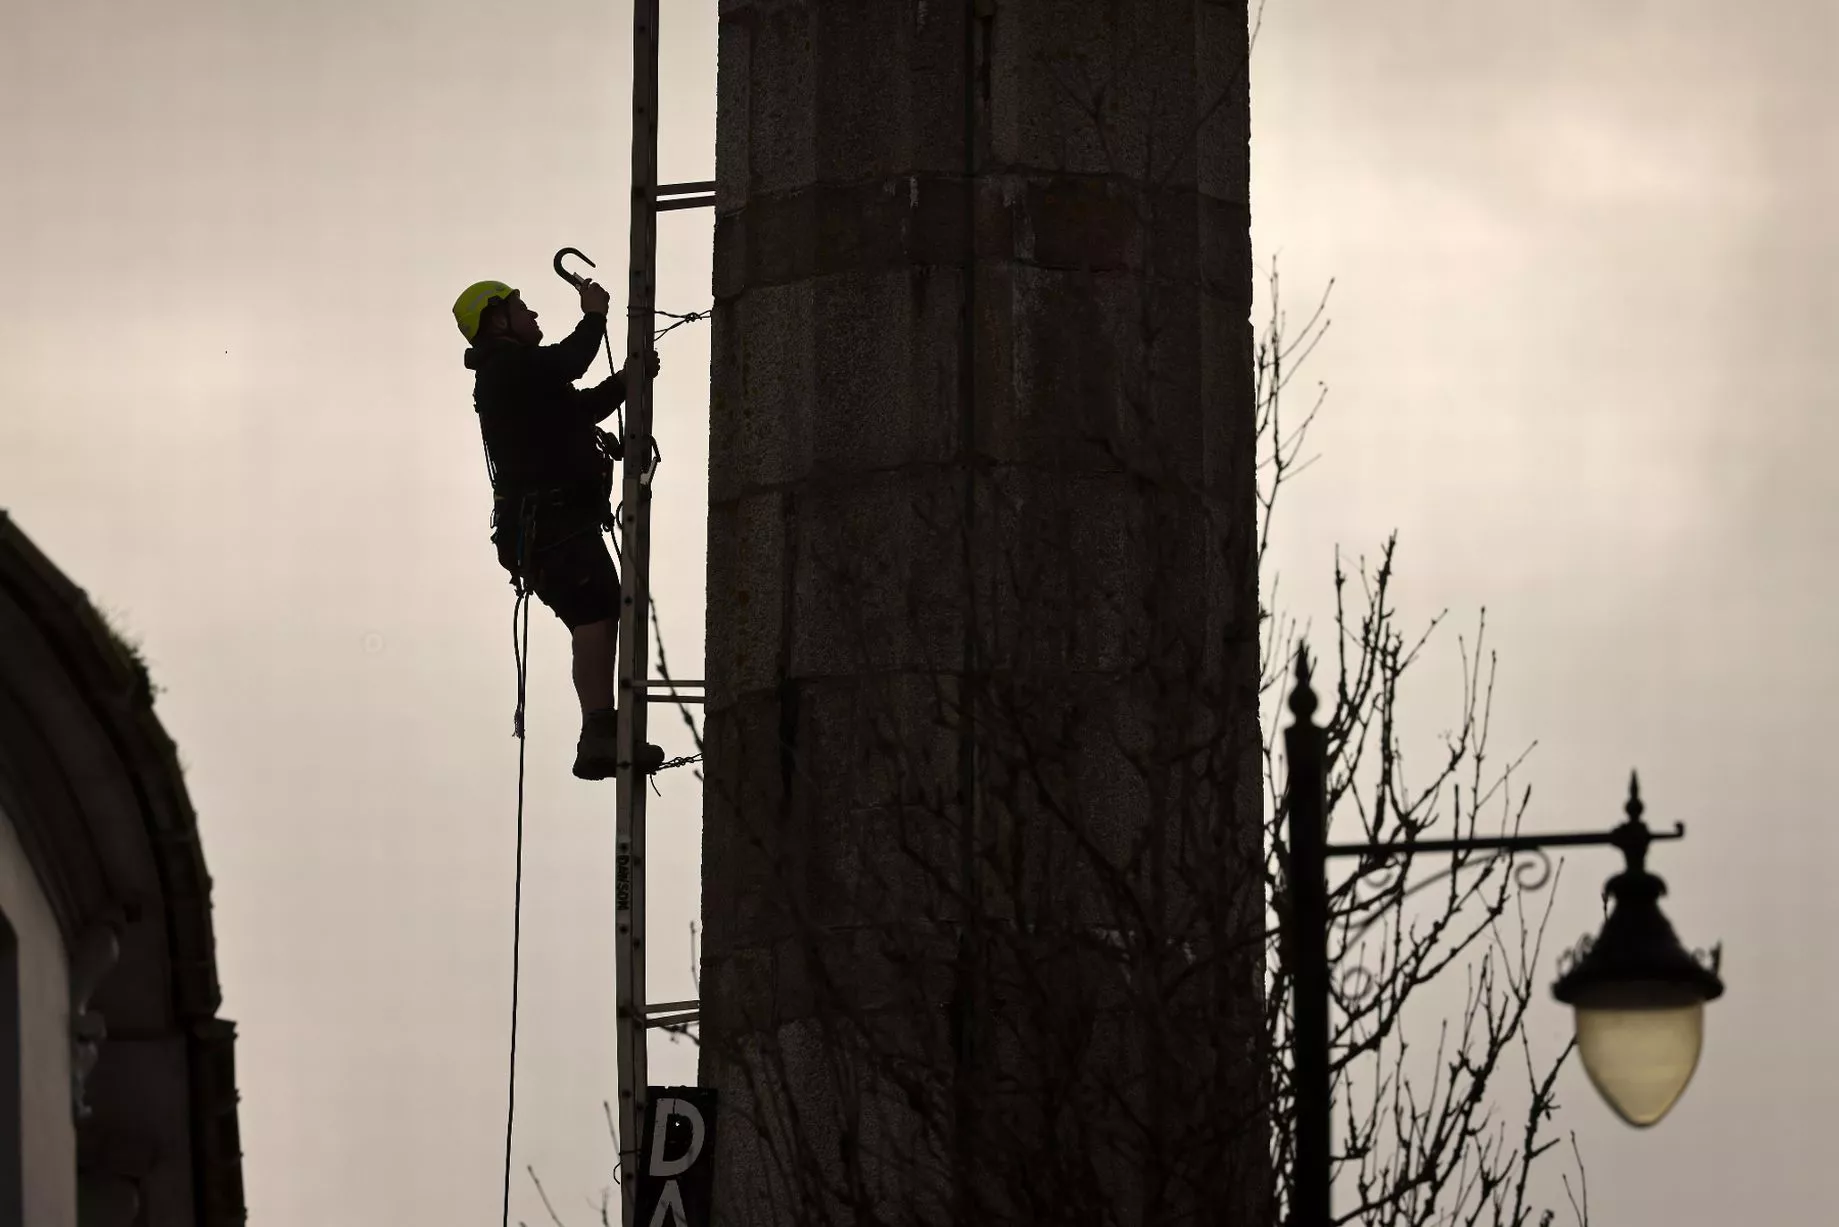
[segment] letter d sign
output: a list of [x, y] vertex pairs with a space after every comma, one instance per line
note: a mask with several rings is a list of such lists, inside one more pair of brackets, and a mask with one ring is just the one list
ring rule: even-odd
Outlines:
[[645, 1227], [706, 1227], [710, 1218], [716, 1092], [706, 1087], [654, 1087], [649, 1090], [646, 1130], [641, 1151], [641, 1164], [636, 1202], [636, 1223]]

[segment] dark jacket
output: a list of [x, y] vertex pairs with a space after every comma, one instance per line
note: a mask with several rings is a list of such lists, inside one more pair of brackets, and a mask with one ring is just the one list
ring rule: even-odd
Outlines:
[[[609, 490], [609, 462], [600, 447], [597, 424], [612, 414], [625, 398], [625, 386], [616, 374], [587, 389], [574, 388], [598, 354], [606, 328], [606, 316], [587, 313], [568, 337], [553, 345], [530, 347], [504, 339], [465, 351], [465, 365], [476, 372], [474, 399], [499, 501], [517, 502], [524, 494], [560, 490], [587, 497]], [[616, 455], [619, 441], [609, 440]]]

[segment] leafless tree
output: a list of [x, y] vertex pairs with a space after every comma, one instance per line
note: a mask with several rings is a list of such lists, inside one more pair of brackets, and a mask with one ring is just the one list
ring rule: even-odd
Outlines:
[[[1283, 1221], [1290, 1156], [1289, 968], [1283, 950], [1285, 820], [1275, 718], [1261, 747], [1264, 817], [1256, 861], [1221, 845], [1216, 806], [1237, 786], [1228, 765], [1210, 761], [1172, 815], [1172, 829], [1213, 849], [1186, 862], [1172, 887], [1189, 905], [1171, 910], [1144, 869], [1155, 841], [1140, 834], [1121, 849], [1066, 783], [1105, 735], [1073, 713], [1044, 717], [1025, 678], [989, 679], [974, 711], [952, 684], [932, 689], [929, 724], [914, 725], [911, 696], [873, 687], [856, 706], [855, 769], [898, 797], [847, 855], [792, 828], [780, 806], [736, 806], [761, 820], [734, 854], [754, 857], [764, 877], [758, 896], [784, 933], [771, 974], [797, 980], [805, 996], [800, 1027], [759, 1019], [724, 1069], [749, 1083], [736, 1104], [758, 1139], [771, 1220], [807, 1223]], [[1406, 851], [1358, 865], [1331, 888], [1338, 1219], [1363, 1224], [1550, 1224], [1531, 1175], [1554, 1145], [1555, 1077], [1570, 1053], [1534, 1054], [1525, 1013], [1542, 994], [1544, 912], [1527, 915], [1527, 897], [1548, 883], [1550, 864], [1477, 855], [1419, 869]], [[1490, 773], [1488, 738], [1496, 659], [1484, 650], [1485, 610], [1473, 645], [1458, 639], [1466, 685], [1461, 708], [1426, 784], [1407, 788], [1399, 687], [1443, 618], [1408, 642], [1391, 606], [1395, 537], [1347, 609], [1348, 572], [1337, 562], [1330, 799], [1337, 837], [1399, 848], [1416, 835], [1516, 830], [1529, 798], [1508, 788], [1525, 755]], [[1259, 467], [1258, 567], [1264, 575], [1277, 494], [1296, 475], [1319, 396], [1291, 427], [1282, 414], [1293, 374], [1327, 328], [1326, 297], [1290, 336], [1273, 272], [1270, 322], [1256, 349]], [[938, 756], [973, 726], [1002, 821], [973, 841], [951, 792], [925, 787]], [[1297, 634], [1294, 624], [1261, 608], [1260, 705], [1282, 700]], [[1152, 792], [1170, 757], [1156, 746], [1107, 759], [1136, 788]], [[1466, 996], [1455, 1019], [1424, 1019], [1423, 990], [1438, 978], [1466, 977]], [[1033, 536], [1007, 553], [1017, 591], [1052, 543]], [[784, 988], [729, 981], [753, 1000], [784, 1001]], [[1002, 1055], [968, 1075], [965, 1050], [982, 1046]], [[1232, 1006], [1234, 992], [1258, 1011], [1254, 1036]], [[835, 568], [870, 566], [867, 550], [828, 559]], [[1580, 1173], [1566, 1211], [1586, 1223]], [[857, 627], [864, 650], [880, 639], [865, 613]], [[1128, 1037], [1164, 1052], [1130, 1058]], [[1253, 891], [1263, 923], [1242, 925]], [[1195, 868], [1210, 861], [1224, 871], [1202, 881]]]

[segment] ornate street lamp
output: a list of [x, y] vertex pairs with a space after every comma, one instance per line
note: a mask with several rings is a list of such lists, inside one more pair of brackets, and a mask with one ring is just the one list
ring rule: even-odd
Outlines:
[[1615, 1112], [1631, 1125], [1644, 1128], [1659, 1121], [1679, 1098], [1696, 1068], [1701, 1045], [1704, 1003], [1722, 995], [1720, 948], [1713, 951], [1708, 968], [1685, 951], [1658, 905], [1666, 884], [1645, 869], [1646, 848], [1656, 838], [1640, 820], [1644, 807], [1632, 772], [1626, 820], [1609, 838], [1627, 857], [1627, 870], [1611, 879], [1605, 891], [1616, 903], [1594, 943], [1586, 939], [1570, 957], [1570, 966], [1553, 987], [1556, 998], [1575, 1009], [1578, 1050], [1587, 1075]]
[[1326, 838], [1326, 731], [1312, 721], [1316, 706], [1305, 648], [1298, 653], [1295, 688], [1288, 702], [1295, 721], [1286, 731], [1289, 899], [1286, 946], [1293, 961], [1295, 1132], [1292, 1227], [1327, 1227], [1331, 1222], [1331, 1118], [1327, 859], [1348, 856], [1374, 859], [1428, 852], [1511, 854], [1564, 846], [1616, 846], [1627, 857], [1627, 868], [1606, 885], [1616, 904], [1597, 939], [1579, 944], [1553, 990], [1558, 1000], [1574, 1007], [1579, 1055], [1592, 1082], [1621, 1119], [1640, 1128], [1656, 1123], [1677, 1101], [1697, 1066], [1702, 1037], [1703, 1004], [1722, 994], [1717, 950], [1705, 965], [1684, 949], [1657, 904], [1666, 885], [1644, 867], [1647, 848], [1654, 842], [1684, 837], [1682, 823], [1666, 834], [1651, 832], [1642, 821], [1638, 782], [1632, 775], [1625, 822], [1607, 833], [1407, 841], [1391, 844], [1329, 845]]

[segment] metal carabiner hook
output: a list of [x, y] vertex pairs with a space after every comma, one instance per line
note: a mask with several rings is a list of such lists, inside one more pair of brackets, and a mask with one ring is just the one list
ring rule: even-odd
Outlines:
[[567, 247], [557, 252], [551, 265], [556, 273], [578, 290], [582, 288], [586, 279], [573, 273], [562, 266], [564, 258], [571, 255], [578, 257], [591, 267], [596, 267], [595, 263], [578, 249]]

